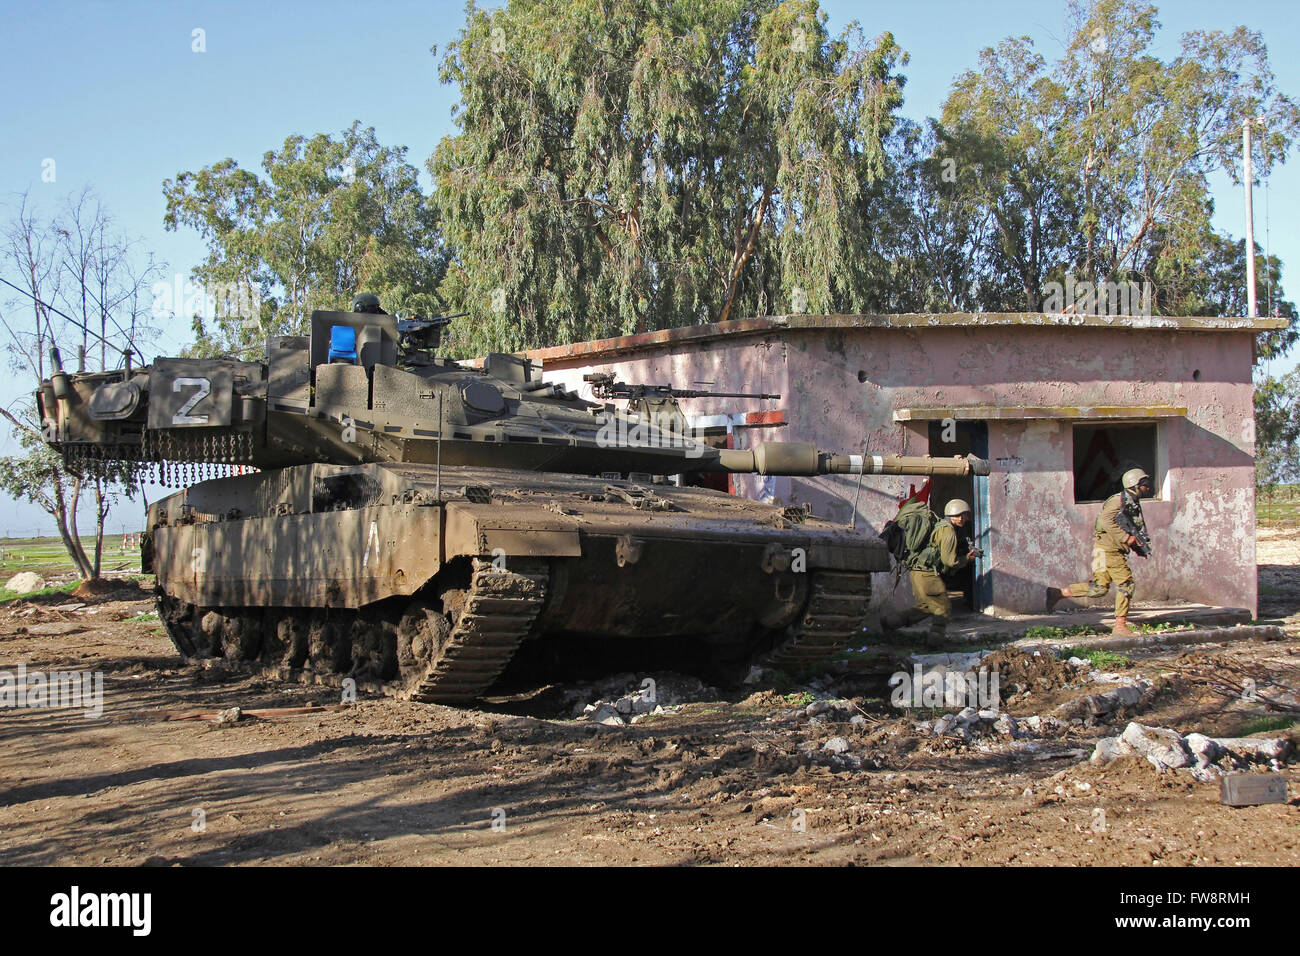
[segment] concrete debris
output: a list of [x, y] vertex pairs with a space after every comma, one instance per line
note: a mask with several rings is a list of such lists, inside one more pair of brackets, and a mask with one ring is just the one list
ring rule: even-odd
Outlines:
[[1020, 723], [1031, 733], [1036, 734], [1063, 730], [1068, 724], [1052, 716], [1031, 715], [1020, 719]]
[[74, 633], [82, 629], [83, 625], [71, 622], [47, 622], [31, 625], [28, 629], [29, 634], [40, 636], [55, 636]]
[[1098, 695], [1092, 695], [1072, 700], [1055, 709], [1055, 713], [1065, 719], [1093, 717], [1103, 717], [1125, 707], [1133, 707], [1137, 705], [1145, 691], [1152, 687], [1148, 681], [1139, 681], [1131, 686], [1122, 686]]
[[945, 671], [967, 672], [976, 669], [980, 661], [993, 652], [989, 650], [961, 653], [921, 654], [914, 654], [907, 658], [905, 663], [909, 668], [916, 665], [920, 665], [925, 673], [935, 668]]
[[16, 574], [9, 579], [5, 585], [6, 590], [19, 594], [29, 594], [43, 589], [47, 586], [45, 579], [35, 572], [27, 571]]
[[836, 754], [842, 754], [847, 753], [850, 749], [850, 744], [847, 738], [838, 736], [831, 738], [823, 744], [822, 749], [824, 751]]
[[1034, 715], [1017, 719], [1009, 714], [989, 709], [976, 711], [971, 707], [958, 713], [941, 715], [936, 719], [917, 722], [912, 726], [918, 733], [935, 736], [955, 735], [969, 741], [973, 737], [992, 733], [1015, 740], [1030, 738], [1065, 729], [1068, 725], [1063, 721], [1051, 716]]
[[1192, 758], [1187, 746], [1178, 732], [1170, 729], [1150, 727], [1131, 721], [1126, 727], [1120, 738], [1134, 753], [1144, 756], [1159, 770], [1181, 768], [1192, 764]]
[[1184, 736], [1171, 729], [1150, 727], [1131, 721], [1120, 736], [1101, 738], [1089, 760], [1094, 764], [1105, 765], [1122, 756], [1141, 755], [1159, 770], [1188, 769], [1196, 779], [1204, 781], [1214, 779], [1229, 771], [1245, 769], [1257, 764], [1268, 764], [1277, 770], [1294, 749], [1288, 738], [1212, 738], [1195, 732]]

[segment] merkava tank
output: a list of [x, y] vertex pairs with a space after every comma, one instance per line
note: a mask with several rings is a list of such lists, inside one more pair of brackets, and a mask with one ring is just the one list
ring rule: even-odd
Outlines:
[[633, 399], [629, 409], [589, 400], [541, 378], [539, 366], [515, 355], [490, 354], [478, 369], [436, 355], [443, 319], [400, 320], [374, 311], [312, 313], [310, 336], [275, 336], [266, 341], [266, 361], [168, 358], [110, 373], [68, 374], [58, 365], [36, 395], [49, 442], [78, 474], [115, 461], [171, 486], [190, 486], [149, 506], [142, 544], [143, 568], [156, 574], [159, 616], [186, 659], [218, 657], [276, 671], [283, 678], [337, 681], [346, 676], [418, 700], [462, 705], [488, 693], [507, 671], [525, 675], [565, 652], [598, 669], [625, 670], [644, 665], [735, 673], [751, 659], [794, 670], [818, 663], [858, 634], [869, 603], [871, 572], [890, 568], [880, 539], [807, 513], [690, 484], [709, 472], [812, 476], [826, 474], [987, 474], [981, 460], [834, 455], [800, 443], [767, 442], [749, 450], [715, 449], [685, 433], [676, 394], [666, 387], [630, 393], [607, 377], [596, 376], [596, 394]]

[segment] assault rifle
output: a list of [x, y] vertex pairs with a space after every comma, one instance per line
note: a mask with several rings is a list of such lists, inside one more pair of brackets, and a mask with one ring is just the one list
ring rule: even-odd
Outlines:
[[613, 399], [630, 400], [711, 397], [765, 399], [780, 399], [780, 394], [722, 392], [705, 390], [679, 389], [669, 385], [636, 385], [617, 382], [611, 373], [590, 373], [583, 376], [584, 381], [592, 385], [593, 394], [602, 400]]
[[1133, 546], [1133, 552], [1145, 558], [1150, 556], [1152, 552], [1151, 540], [1149, 534], [1144, 527], [1139, 527], [1128, 513], [1122, 503], [1121, 507], [1115, 519], [1116, 525], [1125, 533], [1136, 538], [1138, 543]]

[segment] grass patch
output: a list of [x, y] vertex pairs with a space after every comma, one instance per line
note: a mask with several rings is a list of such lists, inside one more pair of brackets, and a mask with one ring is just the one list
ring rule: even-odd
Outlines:
[[[56, 536], [33, 538], [0, 538], [0, 575], [7, 577], [21, 571], [30, 570], [46, 575], [74, 572], [75, 568], [63, 545], [62, 540]], [[138, 570], [140, 566], [140, 552], [138, 548], [121, 549], [120, 536], [105, 533], [102, 557], [103, 571], [122, 570]], [[87, 555], [93, 559], [95, 537], [82, 535], [81, 540]]]
[[159, 619], [157, 612], [146, 612], [127, 619], [127, 623], [157, 622]]
[[1137, 633], [1146, 634], [1191, 629], [1195, 626], [1190, 622], [1184, 621], [1165, 621], [1148, 624], [1135, 624], [1132, 629]]
[[1133, 661], [1124, 655], [1109, 651], [1092, 648], [1083, 647], [1077, 648], [1064, 649], [1059, 653], [1063, 660], [1072, 656], [1087, 660], [1094, 669], [1103, 670], [1133, 667]]
[[1264, 527], [1293, 526], [1300, 523], [1300, 484], [1263, 486], [1257, 489], [1256, 500], [1257, 525]]
[[808, 692], [786, 694], [784, 699], [787, 704], [792, 707], [805, 707], [814, 702], [817, 698], [812, 694]]
[[81, 583], [78, 579], [61, 585], [46, 588], [26, 594], [21, 594], [0, 588], [0, 604], [16, 601], [58, 595], [66, 595], [75, 589]]
[[1024, 637], [1032, 639], [1047, 640], [1058, 640], [1068, 638], [1086, 636], [1098, 636], [1102, 633], [1095, 627], [1091, 625], [1052, 626], [1046, 625], [1035, 625], [1026, 630]]
[[1235, 736], [1251, 736], [1255, 734], [1278, 731], [1288, 731], [1300, 725], [1300, 720], [1290, 716], [1274, 716], [1256, 719], [1243, 724], [1237, 731]]

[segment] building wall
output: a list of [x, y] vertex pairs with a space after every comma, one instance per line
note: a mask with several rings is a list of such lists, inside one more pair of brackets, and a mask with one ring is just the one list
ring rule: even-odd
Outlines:
[[[926, 423], [895, 423], [894, 409], [945, 406], [1186, 406], [1188, 417], [1159, 420], [1167, 468], [1159, 499], [1143, 503], [1156, 551], [1151, 559], [1132, 558], [1139, 600], [1180, 599], [1255, 609], [1256, 603], [1254, 516], [1252, 334], [1247, 331], [1190, 331], [971, 325], [928, 328], [847, 328], [779, 331], [770, 335], [725, 337], [695, 345], [658, 345], [611, 360], [547, 357], [546, 377], [582, 391], [583, 372], [613, 370], [624, 381], [782, 393], [782, 400], [699, 399], [682, 402], [688, 416], [782, 408], [788, 427], [746, 432], [758, 440], [812, 441], [827, 451], [917, 455], [929, 452]], [[996, 420], [989, 423], [990, 458], [988, 563], [995, 612], [1041, 612], [1045, 588], [1086, 579], [1097, 503], [1074, 504], [1071, 420]], [[765, 492], [788, 504], [810, 501], [815, 513], [847, 522], [852, 515], [856, 476], [828, 476], [777, 480], [764, 488], [757, 477], [738, 481], [738, 492], [757, 497]], [[859, 529], [874, 535], [918, 477], [866, 476], [857, 506]]]

